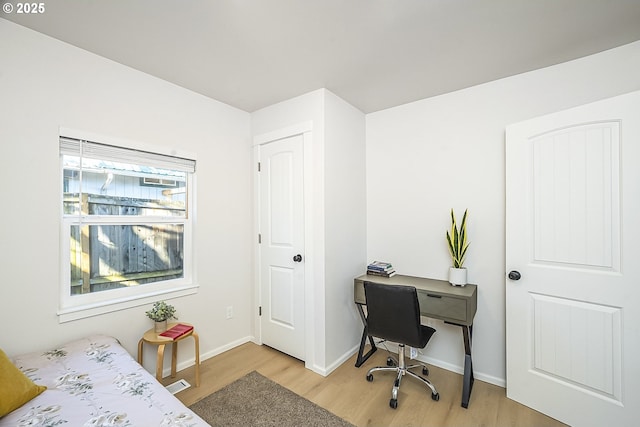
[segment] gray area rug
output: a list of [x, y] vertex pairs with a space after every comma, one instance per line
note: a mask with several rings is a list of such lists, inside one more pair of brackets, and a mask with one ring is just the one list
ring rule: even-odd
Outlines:
[[193, 411], [214, 427], [253, 426], [260, 427], [275, 426], [280, 427], [284, 426], [299, 427], [303, 426], [324, 427], [354, 427], [353, 425], [319, 406], [272, 381], [254, 371], [190, 406]]

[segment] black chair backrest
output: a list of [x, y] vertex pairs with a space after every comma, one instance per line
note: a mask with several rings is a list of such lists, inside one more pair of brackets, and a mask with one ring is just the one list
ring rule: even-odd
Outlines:
[[411, 286], [397, 285], [387, 285], [365, 281], [364, 286], [367, 310], [367, 326], [369, 335], [418, 348], [423, 348], [426, 344], [425, 338], [421, 332], [420, 311], [416, 288]]

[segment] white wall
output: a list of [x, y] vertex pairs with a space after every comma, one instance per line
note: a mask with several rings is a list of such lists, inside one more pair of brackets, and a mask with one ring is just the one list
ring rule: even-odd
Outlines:
[[308, 359], [316, 372], [326, 375], [353, 354], [362, 327], [353, 302], [353, 278], [361, 273], [365, 266], [366, 234], [365, 167], [365, 115], [329, 91], [320, 89], [262, 109], [252, 114], [252, 133], [256, 136], [264, 135], [304, 123], [309, 123], [312, 128], [312, 169], [312, 236], [305, 237], [313, 239], [312, 254], [306, 254], [307, 267], [313, 270], [313, 305], [307, 308], [313, 319], [313, 326], [306, 331], [312, 338], [310, 345], [312, 353]]
[[[60, 126], [197, 154], [197, 276], [200, 288], [196, 295], [170, 300], [176, 307], [180, 320], [194, 323], [201, 337], [201, 351], [204, 358], [251, 337], [253, 262], [251, 223], [252, 218], [250, 120], [249, 114], [14, 24], [0, 18], [0, 139], [2, 146], [2, 167], [0, 171], [3, 204], [0, 225], [0, 324], [6, 326], [0, 336], [0, 346], [9, 354], [40, 350], [91, 333], [114, 334], [132, 354], [136, 354], [136, 344], [142, 333], [153, 325], [144, 313], [148, 306], [141, 306], [105, 315], [59, 324], [57, 315], [59, 288], [59, 246], [61, 181], [58, 150], [58, 130]], [[179, 358], [183, 365], [193, 358], [192, 352], [184, 350]], [[234, 306], [234, 319], [225, 320], [225, 306]], [[146, 357], [150, 369], [154, 370], [155, 358]]]
[[325, 248], [325, 321], [327, 370], [332, 371], [353, 354], [361, 334], [362, 324], [353, 301], [353, 278], [363, 273], [366, 269], [366, 184], [365, 161], [365, 115], [361, 112], [331, 92], [327, 90], [324, 97], [325, 113]]
[[[468, 231], [471, 243], [466, 264], [469, 271], [469, 282], [479, 285], [478, 306], [473, 333], [473, 358], [476, 377], [500, 385], [505, 384], [505, 232], [505, 182], [504, 173], [505, 127], [511, 123], [639, 89], [640, 85], [640, 42], [581, 59], [367, 115], [367, 260], [377, 259], [392, 262], [399, 273], [445, 279], [450, 262], [445, 241], [445, 232], [449, 226], [449, 210], [453, 207], [460, 218], [465, 208], [469, 208]], [[461, 373], [463, 361], [463, 346], [459, 328], [436, 321], [431, 321], [438, 331], [425, 351], [425, 359]]]

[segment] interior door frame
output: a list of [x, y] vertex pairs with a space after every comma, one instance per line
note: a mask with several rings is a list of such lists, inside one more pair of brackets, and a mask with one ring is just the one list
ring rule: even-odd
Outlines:
[[304, 234], [304, 255], [305, 269], [304, 278], [305, 284], [304, 295], [305, 361], [305, 368], [316, 371], [315, 347], [314, 278], [314, 262], [315, 258], [313, 252], [314, 242], [313, 205], [314, 207], [312, 144], [313, 136], [312, 132], [313, 126], [312, 121], [307, 121], [259, 135], [253, 136], [253, 148], [254, 228], [254, 257], [255, 261], [254, 270], [254, 343], [263, 345], [262, 338], [261, 321], [259, 313], [260, 302], [262, 297], [261, 293], [260, 268], [261, 264], [260, 249], [258, 238], [260, 231], [260, 178], [257, 165], [260, 159], [259, 146], [293, 136], [302, 135], [303, 139], [303, 176]]

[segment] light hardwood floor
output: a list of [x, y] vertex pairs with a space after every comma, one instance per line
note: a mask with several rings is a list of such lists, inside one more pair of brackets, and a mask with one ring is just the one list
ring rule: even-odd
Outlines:
[[[565, 426], [557, 421], [507, 398], [503, 388], [477, 380], [475, 381], [468, 410], [460, 406], [462, 376], [434, 366], [429, 366], [430, 372], [429, 377], [438, 390], [441, 399], [437, 402], [432, 400], [430, 391], [418, 382], [407, 378], [402, 383], [398, 399], [398, 409], [389, 408], [390, 393], [393, 381], [391, 373], [377, 373], [372, 383], [365, 380], [366, 372], [370, 367], [385, 365], [388, 353], [382, 347], [360, 368], [354, 367], [355, 355], [325, 378], [307, 369], [302, 362], [268, 347], [247, 343], [203, 362], [201, 366], [201, 387], [195, 387], [194, 367], [178, 372], [177, 378], [185, 378], [193, 386], [175, 395], [188, 406], [254, 370], [311, 401], [358, 426], [513, 426], [524, 427]], [[163, 378], [163, 384], [168, 385], [177, 379]]]

